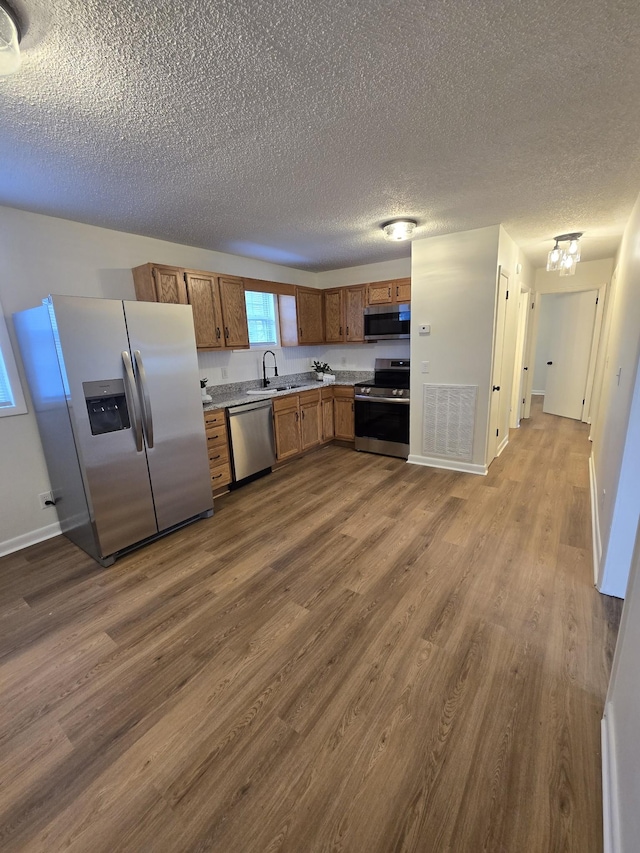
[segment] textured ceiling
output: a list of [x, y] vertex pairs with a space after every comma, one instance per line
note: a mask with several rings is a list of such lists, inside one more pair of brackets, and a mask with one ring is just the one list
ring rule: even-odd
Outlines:
[[169, 2], [85, 0], [13, 0], [26, 29], [21, 73], [0, 83], [0, 203], [80, 221], [313, 270], [323, 270], [407, 256], [408, 245], [387, 243], [377, 225], [401, 213], [419, 220], [418, 237], [502, 223], [537, 265], [541, 265], [555, 233], [584, 229], [583, 259], [613, 255], [640, 184], [640, 22], [637, 0], [584, 0], [580, 3], [539, 0], [322, 0], [246, 0]]

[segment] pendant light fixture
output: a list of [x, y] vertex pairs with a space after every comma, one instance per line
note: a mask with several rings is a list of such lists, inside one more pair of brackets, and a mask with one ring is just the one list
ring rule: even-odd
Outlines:
[[[576, 270], [576, 266], [581, 256], [579, 241], [584, 232], [574, 232], [561, 235], [554, 238], [555, 242], [553, 249], [549, 252], [546, 267], [547, 271], [559, 271], [561, 276], [574, 275]], [[566, 243], [570, 244], [566, 248], [560, 247], [559, 243]]]
[[0, 0], [0, 77], [8, 76], [14, 73], [19, 69], [21, 62], [20, 50], [21, 32], [17, 16], [9, 4]]
[[394, 241], [400, 241], [410, 239], [417, 225], [416, 220], [404, 218], [398, 218], [384, 223], [381, 227], [387, 239]]

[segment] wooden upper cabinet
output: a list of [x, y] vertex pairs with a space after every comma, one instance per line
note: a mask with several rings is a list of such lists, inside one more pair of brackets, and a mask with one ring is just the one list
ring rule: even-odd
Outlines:
[[392, 304], [394, 300], [393, 295], [392, 281], [383, 281], [368, 284], [367, 299], [367, 304], [371, 305]]
[[343, 342], [345, 338], [344, 307], [344, 288], [337, 288], [323, 291], [324, 299], [325, 331], [325, 341], [328, 343], [334, 343]]
[[187, 292], [184, 277], [184, 269], [175, 267], [161, 266], [148, 263], [132, 269], [137, 301], [146, 301], [179, 304], [188, 304]]
[[203, 273], [186, 273], [185, 276], [189, 302], [192, 307], [197, 348], [207, 349], [219, 349], [224, 347], [223, 330], [223, 321], [219, 289], [216, 276]]
[[367, 291], [367, 305], [371, 306], [376, 305], [404, 303], [409, 302], [411, 298], [411, 278], [400, 279], [369, 283]]
[[241, 278], [226, 276], [219, 276], [219, 285], [222, 308], [224, 344], [228, 348], [249, 348], [249, 341], [244, 282]]
[[395, 303], [406, 303], [411, 301], [411, 278], [407, 278], [394, 281], [395, 291]]
[[298, 344], [315, 344], [324, 342], [323, 299], [323, 291], [319, 289], [298, 287], [296, 291], [296, 301], [298, 332]]
[[364, 311], [367, 285], [357, 285], [359, 286], [348, 287], [344, 289], [345, 309], [345, 340], [349, 342], [364, 342]]

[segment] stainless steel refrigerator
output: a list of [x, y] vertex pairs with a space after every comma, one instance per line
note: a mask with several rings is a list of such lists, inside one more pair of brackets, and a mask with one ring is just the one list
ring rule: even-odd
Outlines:
[[40, 307], [14, 314], [14, 322], [28, 378], [62, 532], [104, 566], [112, 564], [116, 557], [193, 519], [212, 515], [212, 499], [191, 306], [50, 295]]

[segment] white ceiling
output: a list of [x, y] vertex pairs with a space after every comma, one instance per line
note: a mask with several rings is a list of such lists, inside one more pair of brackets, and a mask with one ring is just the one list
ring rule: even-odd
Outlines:
[[389, 244], [376, 226], [402, 213], [419, 220], [418, 237], [502, 223], [537, 266], [542, 265], [554, 234], [584, 229], [583, 260], [613, 255], [640, 184], [640, 22], [637, 0], [584, 0], [580, 3], [540, 0], [253, 0], [156, 2], [149, 0], [13, 0], [25, 25], [21, 73], [0, 83], [0, 203], [103, 226], [318, 271], [408, 256], [408, 244]]

